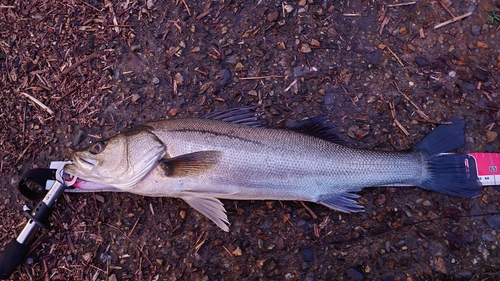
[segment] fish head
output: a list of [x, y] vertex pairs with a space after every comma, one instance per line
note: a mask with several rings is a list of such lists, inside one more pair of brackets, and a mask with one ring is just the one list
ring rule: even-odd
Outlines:
[[164, 143], [146, 127], [142, 126], [128, 132], [117, 135], [107, 140], [96, 142], [84, 149], [73, 153], [71, 157], [73, 163], [65, 166], [64, 170], [68, 173], [84, 180], [100, 184], [111, 186], [123, 191], [129, 191], [133, 186], [147, 175], [158, 163], [160, 159], [164, 157], [166, 150]]

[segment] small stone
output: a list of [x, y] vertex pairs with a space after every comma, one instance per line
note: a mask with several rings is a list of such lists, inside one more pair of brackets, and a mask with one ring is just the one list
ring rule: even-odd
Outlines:
[[305, 43], [301, 45], [300, 52], [303, 53], [311, 53], [312, 51], [312, 50], [309, 45], [310, 44]]
[[386, 203], [386, 198], [385, 194], [379, 194], [376, 200], [376, 204], [379, 206], [380, 206]]
[[132, 102], [134, 103], [142, 97], [137, 93], [133, 93], [135, 94], [132, 94], [131, 99]]
[[373, 52], [366, 54], [365, 57], [372, 65], [377, 65], [380, 61], [382, 57], [382, 51], [381, 51], [378, 49]]
[[279, 16], [279, 12], [277, 10], [270, 12], [267, 16], [268, 23], [269, 22], [273, 22], [277, 20]]
[[132, 45], [130, 48], [130, 49], [132, 52], [136, 52], [140, 50], [141, 49], [141, 45]]
[[170, 116], [172, 116], [172, 117], [177, 115], [177, 113], [178, 109], [176, 108], [171, 108], [169, 111]]
[[273, 241], [273, 243], [276, 245], [276, 249], [279, 250], [283, 250], [284, 248], [284, 241], [282, 237], [278, 235]]
[[421, 67], [429, 66], [430, 65], [430, 61], [427, 58], [418, 56], [419, 57], [415, 57], [415, 59], [414, 59], [418, 66]]
[[277, 45], [278, 49], [283, 50], [287, 49], [286, 48], [285, 43], [283, 42], [279, 42]]
[[476, 47], [480, 49], [488, 49], [489, 47], [487, 43], [481, 41], [477, 41], [476, 43]]
[[78, 145], [79, 144], [87, 137], [87, 133], [84, 131], [78, 128], [75, 132], [72, 140], [74, 145]]
[[319, 41], [315, 39], [311, 39], [310, 44], [312, 46], [318, 47], [320, 46], [320, 42]]
[[240, 247], [239, 246], [231, 253], [235, 256], [242, 256], [242, 251]]
[[403, 27], [399, 29], [399, 33], [402, 35], [404, 35], [408, 34], [408, 30], [404, 27]]
[[305, 75], [310, 72], [310, 71], [309, 67], [305, 66], [296, 66], [294, 69], [294, 76], [296, 77], [300, 77]]
[[494, 131], [486, 131], [486, 134], [487, 142], [491, 142], [495, 141], [498, 135], [499, 134]]
[[431, 260], [431, 264], [430, 264], [433, 269], [438, 272], [446, 275], [448, 272], [445, 261], [444, 260], [442, 257], [436, 257], [435, 259]]
[[181, 73], [176, 73], [174, 76], [174, 78], [178, 86], [180, 86], [184, 85], [184, 79]]
[[488, 224], [490, 228], [495, 228], [493, 229], [500, 228], [500, 215], [495, 215], [486, 217], [486, 221]]
[[110, 275], [108, 279], [108, 281], [117, 281], [116, 273], [115, 275], [114, 273]]
[[481, 26], [477, 25], [472, 25], [471, 30], [472, 35], [477, 36], [481, 34]]
[[181, 219], [185, 219], [186, 215], [186, 212], [183, 210], [182, 209], [179, 213], [179, 215]]
[[476, 69], [474, 72], [473, 76], [477, 79], [481, 81], [482, 82], [486, 82], [488, 81], [489, 73], [487, 71], [480, 69]]
[[273, 209], [275, 205], [275, 201], [267, 201], [265, 202], [268, 209]]
[[354, 139], [362, 139], [367, 136], [370, 132], [369, 125], [364, 125], [364, 126], [360, 128], [360, 127], [356, 125], [352, 125], [348, 130], [348, 136]]
[[422, 202], [422, 206], [427, 207], [431, 206], [432, 204], [429, 200], [425, 200]]
[[152, 80], [152, 82], [155, 86], [156, 85], [160, 83], [160, 81], [158, 77], [154, 77]]
[[241, 71], [245, 69], [244, 65], [240, 62], [239, 62], [235, 65], [234, 70], [235, 71]]
[[299, 6], [304, 7], [306, 5], [307, 1], [305, 0], [299, 0]]
[[147, 0], [146, 5], [147, 9], [150, 10], [154, 8], [154, 4], [153, 0]]
[[305, 262], [313, 262], [314, 260], [314, 248], [312, 247], [306, 247], [308, 248], [303, 248], [301, 251]]
[[100, 195], [96, 194], [95, 195], [96, 200], [102, 203], [106, 202], [105, 201], [104, 197]]
[[362, 273], [356, 269], [352, 267], [346, 270], [346, 274], [349, 276], [350, 280], [355, 281], [363, 281], [364, 279], [364, 277]]
[[91, 252], [86, 252], [88, 253], [84, 253], [82, 256], [82, 257], [85, 262], [90, 262], [90, 261], [92, 258], [93, 254]]

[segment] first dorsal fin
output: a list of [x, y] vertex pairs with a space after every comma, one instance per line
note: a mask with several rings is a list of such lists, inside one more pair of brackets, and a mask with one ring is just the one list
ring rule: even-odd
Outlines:
[[315, 116], [317, 117], [310, 118], [297, 123], [287, 127], [293, 131], [305, 134], [320, 138], [327, 141], [342, 145], [348, 144], [341, 138], [336, 134], [332, 132], [333, 129], [331, 125], [325, 123], [328, 117], [325, 116]]
[[230, 123], [243, 125], [253, 127], [262, 127], [264, 122], [260, 119], [261, 113], [257, 111], [258, 106], [244, 106], [240, 107], [219, 110], [200, 116], [200, 118], [208, 119], [217, 120]]

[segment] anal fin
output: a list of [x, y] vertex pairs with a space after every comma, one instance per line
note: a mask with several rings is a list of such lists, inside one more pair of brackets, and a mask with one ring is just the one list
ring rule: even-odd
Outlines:
[[330, 195], [325, 195], [320, 197], [318, 203], [319, 203], [328, 207], [345, 213], [364, 212], [364, 207], [359, 204], [355, 199], [359, 198], [361, 196], [353, 193], [340, 193], [342, 194]]
[[182, 199], [195, 209], [210, 219], [218, 226], [224, 231], [229, 232], [229, 222], [226, 213], [226, 211], [222, 203], [219, 199], [208, 197], [198, 197], [191, 196], [187, 197], [182, 197]]

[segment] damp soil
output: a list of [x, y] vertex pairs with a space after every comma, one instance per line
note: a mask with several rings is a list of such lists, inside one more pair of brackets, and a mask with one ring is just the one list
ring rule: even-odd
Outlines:
[[[191, 1], [81, 1], [10, 1], [0, 4], [0, 249], [20, 232], [27, 220], [22, 211], [23, 204], [33, 205], [15, 189], [21, 175], [30, 168], [47, 167], [51, 161], [67, 160], [73, 150], [147, 121], [197, 116], [220, 109], [249, 105], [264, 105], [263, 119], [268, 127], [281, 127], [318, 115], [326, 115], [340, 136], [354, 147], [381, 150], [407, 150], [438, 125], [460, 115], [467, 121], [466, 146], [459, 151], [499, 152], [500, 112], [500, 7], [498, 1], [449, 0], [408, 2], [374, 1]], [[231, 225], [227, 234], [180, 199], [144, 197], [125, 193], [65, 194], [56, 204], [50, 230], [40, 233], [26, 260], [13, 274], [11, 280], [493, 280], [500, 278], [500, 223], [499, 188], [486, 186], [479, 196], [467, 200], [411, 187], [401, 188], [370, 188], [359, 192], [366, 213], [344, 214], [313, 203], [288, 201], [224, 201]]]

